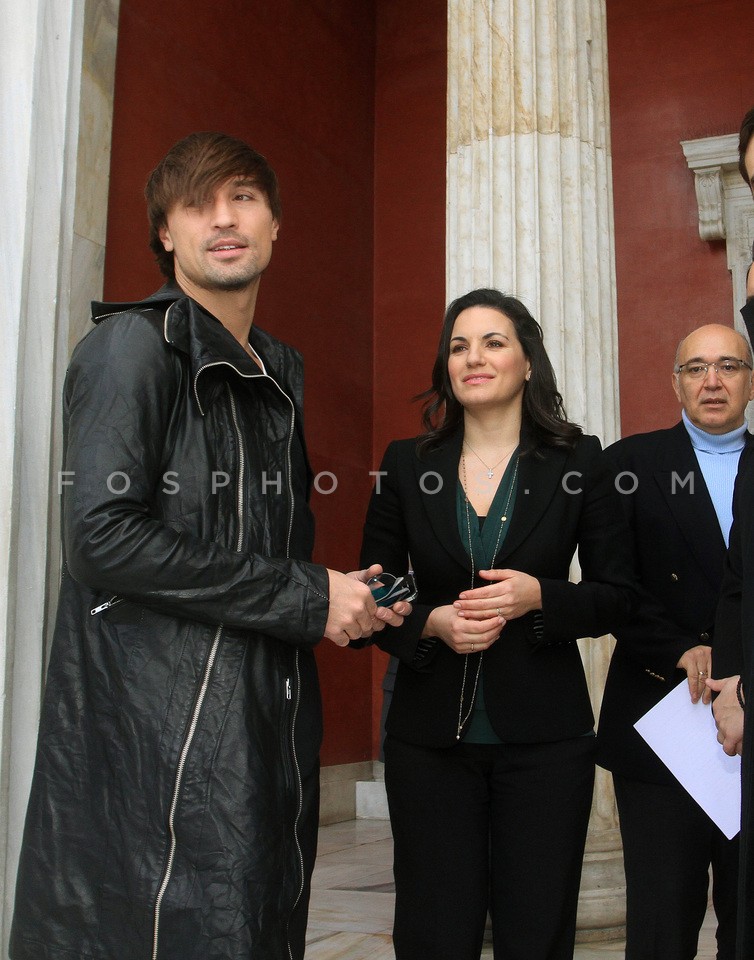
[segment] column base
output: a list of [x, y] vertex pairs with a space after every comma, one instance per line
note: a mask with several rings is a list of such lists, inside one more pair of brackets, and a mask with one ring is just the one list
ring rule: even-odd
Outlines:
[[590, 832], [586, 844], [579, 901], [576, 941], [580, 943], [620, 940], [625, 938], [625, 880], [620, 832], [618, 828]]

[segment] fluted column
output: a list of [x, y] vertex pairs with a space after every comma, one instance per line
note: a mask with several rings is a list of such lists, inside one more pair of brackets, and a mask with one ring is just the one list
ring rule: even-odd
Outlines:
[[106, 226], [114, 72], [119, 0], [30, 0], [0, 5], [0, 170], [5, 184], [0, 255], [2, 349], [0, 353], [0, 563], [0, 899], [0, 956], [6, 957], [14, 899], [16, 870], [34, 758], [46, 657], [46, 638], [50, 635], [57, 597], [60, 561], [58, 473], [62, 446], [60, 407], [63, 378], [71, 346], [85, 328], [89, 315], [88, 300], [101, 294]]
[[[619, 435], [617, 339], [605, 13], [605, 0], [448, 0], [447, 289], [449, 299], [478, 286], [494, 286], [519, 296], [540, 322], [569, 416], [608, 444]], [[622, 859], [611, 780], [599, 770], [580, 900], [579, 939], [620, 937], [625, 916]], [[608, 639], [581, 642], [586, 670], [597, 712], [609, 660]]]

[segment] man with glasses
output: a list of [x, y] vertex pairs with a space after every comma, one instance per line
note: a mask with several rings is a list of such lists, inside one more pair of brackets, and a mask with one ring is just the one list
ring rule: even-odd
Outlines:
[[745, 338], [731, 328], [713, 323], [696, 329], [679, 344], [671, 382], [682, 408], [682, 420], [672, 428], [624, 438], [605, 452], [612, 465], [633, 538], [642, 601], [634, 618], [619, 631], [607, 679], [599, 727], [599, 763], [613, 772], [623, 842], [627, 893], [627, 960], [694, 960], [700, 930], [706, 911], [709, 866], [713, 868], [713, 899], [718, 919], [718, 960], [734, 960], [738, 842], [728, 840], [684, 790], [633, 728], [634, 723], [682, 680], [687, 681], [692, 702], [712, 696], [705, 684], [713, 669], [713, 626], [732, 514], [732, 494], [740, 456], [749, 441], [743, 413], [754, 393], [751, 352]]

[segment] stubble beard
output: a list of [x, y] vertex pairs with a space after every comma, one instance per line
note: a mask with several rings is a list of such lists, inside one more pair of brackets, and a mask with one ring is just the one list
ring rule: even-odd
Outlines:
[[199, 277], [196, 281], [199, 286], [209, 291], [216, 292], [228, 291], [228, 292], [244, 290], [253, 284], [261, 275], [263, 271], [255, 260], [254, 262], [224, 269], [209, 267], [203, 277]]
[[230, 275], [216, 276], [208, 275], [197, 284], [207, 291], [216, 292], [229, 292], [240, 291], [246, 289], [253, 284], [256, 279], [261, 276], [261, 272], [253, 271], [245, 271], [236, 275]]
[[257, 281], [264, 271], [264, 267], [260, 267], [255, 256], [252, 261], [234, 266], [230, 265], [224, 268], [210, 264], [206, 266], [203, 272], [184, 272], [186, 278], [198, 287], [209, 292], [236, 292], [245, 290]]

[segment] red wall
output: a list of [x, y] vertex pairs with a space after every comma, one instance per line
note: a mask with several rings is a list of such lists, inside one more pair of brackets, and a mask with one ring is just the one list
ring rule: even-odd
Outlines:
[[699, 239], [693, 174], [689, 171], [678, 141], [738, 132], [741, 118], [754, 103], [751, 54], [751, 0], [607, 0], [608, 45], [615, 217], [622, 435], [668, 426], [678, 419], [679, 409], [670, 384], [673, 358], [678, 341], [694, 327], [707, 322], [731, 323], [731, 286], [723, 242], [713, 245]]
[[[271, 265], [262, 283], [255, 322], [303, 351], [307, 370], [306, 429], [314, 471], [332, 471], [339, 481], [335, 493], [313, 495], [317, 522], [316, 559], [340, 570], [355, 567], [374, 458], [373, 419], [379, 420], [379, 447], [387, 437], [416, 430], [416, 415], [405, 399], [425, 383], [432, 362], [422, 359], [420, 384], [409, 359], [425, 354], [428, 346], [417, 319], [433, 328], [439, 323], [444, 293], [444, 201], [445, 3], [438, 0], [366, 0], [278, 0], [273, 5], [249, 0], [228, 0], [220, 7], [205, 0], [121, 0], [105, 274], [105, 297], [124, 301], [149, 293], [162, 282], [148, 249], [143, 187], [150, 170], [176, 140], [195, 130], [220, 130], [242, 137], [267, 156], [280, 178], [284, 214]], [[352, 762], [372, 758], [375, 742], [374, 711], [379, 711], [380, 654], [344, 651], [325, 641], [318, 649], [325, 713], [324, 764]], [[375, 42], [380, 52], [375, 73]]]
[[[445, 303], [445, 267], [447, 23], [446, 0], [380, 0], [377, 6], [377, 44], [375, 130], [374, 399], [373, 445], [375, 470], [389, 440], [420, 433], [420, 407], [410, 399], [429, 385]], [[380, 686], [388, 657], [373, 647], [373, 750], [376, 757], [379, 744], [379, 720], [382, 698]]]
[[[350, 569], [356, 564], [371, 462], [372, 373], [374, 4], [344, 0], [277, 0], [276, 4], [228, 0], [220, 6], [201, 0], [121, 0], [105, 288], [107, 298], [126, 299], [149, 292], [161, 283], [147, 246], [143, 186], [149, 171], [175, 141], [193, 130], [213, 129], [241, 136], [267, 156], [280, 178], [284, 217], [270, 268], [263, 281], [254, 322], [302, 350], [306, 364], [306, 430], [314, 471], [330, 470], [338, 476], [338, 492], [330, 496], [314, 495], [318, 526], [317, 557], [335, 568]], [[324, 643], [318, 650], [325, 699], [327, 739], [322, 759], [329, 764], [363, 759], [371, 755], [371, 659]]]

